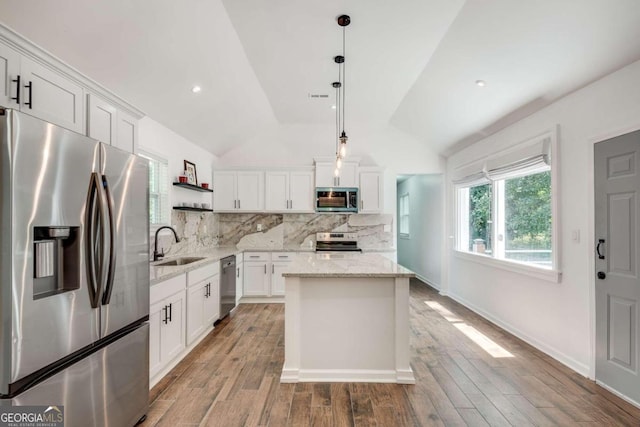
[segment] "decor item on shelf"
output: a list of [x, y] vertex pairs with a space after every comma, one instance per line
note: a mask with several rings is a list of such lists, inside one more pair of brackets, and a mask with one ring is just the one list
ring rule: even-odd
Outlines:
[[336, 166], [334, 174], [337, 178], [339, 176], [342, 163], [347, 153], [347, 145], [348, 137], [345, 131], [345, 125], [346, 73], [345, 58], [346, 32], [346, 28], [350, 23], [350, 17], [347, 15], [340, 15], [337, 19], [338, 25], [343, 28], [342, 47], [342, 55], [334, 56], [334, 62], [338, 64], [339, 73], [337, 82], [333, 82], [332, 85], [336, 90]]
[[205, 189], [208, 189], [209, 188], [209, 184], [207, 183], [201, 183], [201, 187]]
[[202, 203], [201, 206], [203, 209], [210, 209], [211, 207], [212, 206], [208, 203]]
[[195, 164], [186, 160], [184, 160], [184, 167], [185, 171], [184, 173], [187, 177], [187, 183], [194, 185], [198, 185], [197, 183], [197, 179], [196, 168]]
[[199, 208], [197, 209], [201, 208], [201, 204], [199, 203], [195, 203], [194, 201], [193, 206], [195, 208]]
[[179, 183], [187, 183], [188, 181], [188, 179], [186, 175], [182, 175], [178, 176], [178, 179]]

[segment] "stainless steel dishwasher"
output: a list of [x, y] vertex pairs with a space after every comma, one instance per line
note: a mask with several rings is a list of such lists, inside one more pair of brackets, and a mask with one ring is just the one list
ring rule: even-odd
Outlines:
[[236, 273], [235, 269], [236, 263], [236, 257], [234, 255], [221, 259], [220, 263], [221, 267], [220, 282], [220, 319], [225, 318], [236, 305]]

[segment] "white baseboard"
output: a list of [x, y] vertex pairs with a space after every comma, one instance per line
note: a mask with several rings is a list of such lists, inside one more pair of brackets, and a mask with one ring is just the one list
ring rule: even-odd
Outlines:
[[264, 297], [248, 297], [244, 296], [240, 299], [239, 304], [248, 303], [284, 303], [284, 296]]
[[347, 369], [298, 369], [284, 368], [281, 375], [280, 382], [285, 383], [312, 382], [359, 382], [382, 383], [415, 384], [415, 379], [413, 373], [410, 369], [406, 371], [394, 370], [369, 370]]
[[435, 289], [439, 291], [440, 289], [440, 285], [436, 282], [432, 280], [427, 277], [417, 273], [415, 273], [417, 278], [421, 281]]
[[536, 339], [523, 332], [509, 323], [501, 319], [496, 317], [471, 303], [463, 298], [449, 292], [447, 296], [466, 307], [505, 330], [555, 359], [561, 363], [587, 378], [589, 378], [589, 366], [577, 361], [551, 346]]

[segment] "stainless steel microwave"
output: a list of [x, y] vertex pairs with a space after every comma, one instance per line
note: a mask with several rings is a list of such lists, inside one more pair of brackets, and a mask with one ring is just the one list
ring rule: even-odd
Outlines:
[[328, 187], [316, 187], [316, 212], [347, 212], [358, 213], [358, 188]]

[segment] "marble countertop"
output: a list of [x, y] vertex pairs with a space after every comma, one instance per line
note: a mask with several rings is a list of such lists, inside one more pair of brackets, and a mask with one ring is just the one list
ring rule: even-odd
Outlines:
[[403, 267], [380, 255], [375, 254], [341, 253], [312, 253], [308, 254], [299, 254], [283, 274], [284, 277], [321, 278], [340, 277], [344, 278], [351, 277], [379, 277], [410, 278], [415, 277], [415, 273]]
[[[195, 253], [172, 256], [150, 264], [150, 285], [152, 286], [163, 281], [188, 272], [214, 262], [231, 255], [236, 255], [246, 252], [297, 252], [302, 254], [300, 256], [315, 256], [315, 247], [302, 247], [299, 245], [286, 245], [281, 247], [262, 247], [240, 248], [234, 246], [218, 247]], [[183, 258], [186, 257], [202, 257], [203, 259], [189, 264], [177, 266], [158, 266], [158, 264], [178, 258]], [[365, 249], [363, 254], [354, 254], [359, 257], [370, 256], [378, 256], [372, 254], [366, 255], [370, 251], [381, 252], [393, 251], [395, 249]], [[402, 277], [404, 276], [392, 275], [388, 268], [384, 274], [378, 277]], [[385, 258], [379, 257], [385, 261], [377, 262], [382, 265], [395, 264]], [[350, 254], [330, 254], [336, 257], [342, 257], [347, 256]], [[356, 277], [363, 277], [365, 276], [362, 272], [359, 276], [350, 272], [349, 275]], [[326, 253], [317, 255], [319, 257], [325, 257], [330, 255]], [[320, 276], [316, 275], [306, 277], [325, 277], [327, 274]], [[413, 273], [396, 265], [399, 268], [403, 269], [404, 272]], [[372, 277], [371, 272], [365, 277]]]

